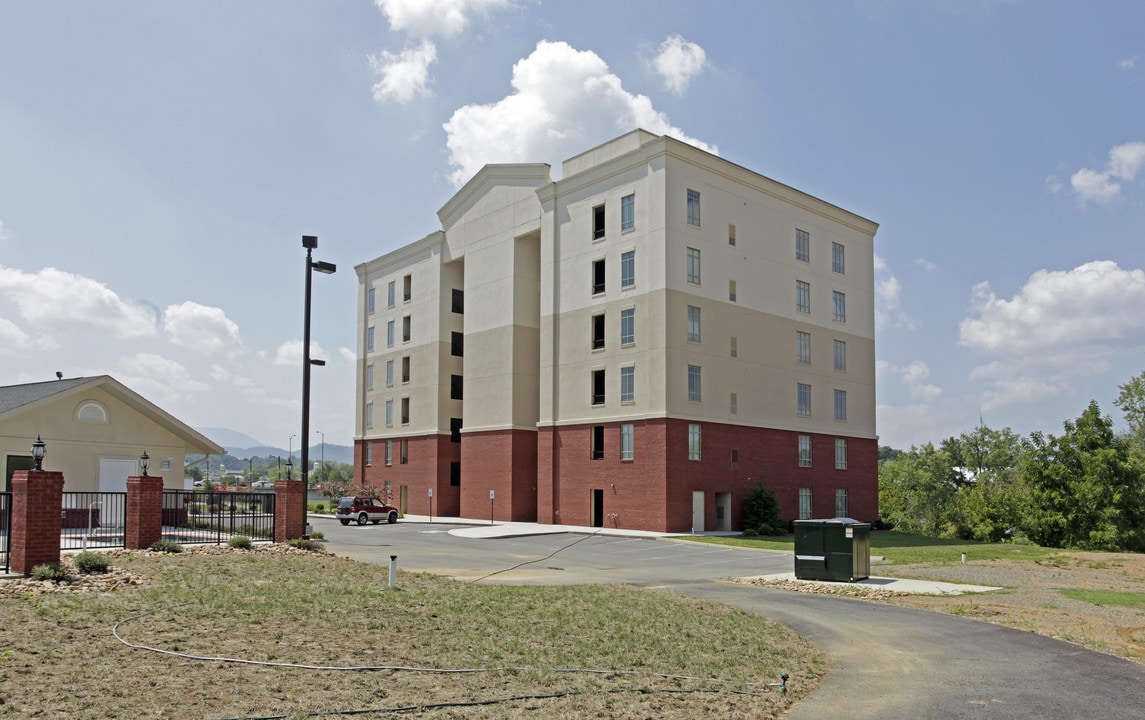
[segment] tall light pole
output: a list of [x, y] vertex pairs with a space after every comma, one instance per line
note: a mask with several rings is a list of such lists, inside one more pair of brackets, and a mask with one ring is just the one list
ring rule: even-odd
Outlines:
[[306, 261], [304, 311], [303, 364], [302, 411], [302, 434], [301, 480], [303, 484], [304, 500], [302, 506], [302, 526], [305, 532], [306, 524], [306, 505], [305, 494], [308, 489], [308, 466], [309, 458], [308, 447], [310, 403], [310, 378], [312, 365], [325, 366], [325, 360], [311, 359], [310, 354], [311, 322], [311, 288], [312, 272], [316, 270], [324, 274], [333, 274], [336, 270], [336, 264], [312, 260], [312, 251], [318, 247], [318, 236], [302, 236], [302, 245], [307, 250]]

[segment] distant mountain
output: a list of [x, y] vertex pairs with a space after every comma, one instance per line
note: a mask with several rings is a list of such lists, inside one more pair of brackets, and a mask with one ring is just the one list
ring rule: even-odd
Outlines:
[[230, 447], [249, 448], [264, 445], [262, 442], [240, 432], [225, 428], [200, 427], [195, 429], [209, 439], [229, 449]]
[[[241, 448], [226, 446], [227, 453], [236, 458], [245, 459], [255, 457], [266, 458], [272, 456], [282, 457], [284, 461], [289, 457], [286, 449], [263, 446]], [[348, 446], [342, 446], [326, 443], [324, 451], [324, 457], [325, 461], [351, 464], [353, 463], [353, 448]], [[321, 445], [314, 445], [309, 450], [309, 458], [311, 462], [323, 459], [323, 449]], [[301, 448], [293, 448], [294, 463], [300, 462]]]

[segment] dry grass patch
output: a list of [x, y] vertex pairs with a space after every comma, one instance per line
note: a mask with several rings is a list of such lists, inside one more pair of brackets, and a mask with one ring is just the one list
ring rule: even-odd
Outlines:
[[[316, 713], [407, 708], [402, 717], [511, 718], [544, 713], [557, 717], [693, 718], [710, 714], [730, 718], [774, 718], [816, 685], [825, 665], [816, 651], [798, 636], [773, 622], [716, 604], [621, 586], [523, 587], [466, 584], [422, 574], [401, 574], [399, 589], [387, 590], [388, 569], [321, 554], [215, 548], [181, 554], [119, 554], [112, 563], [145, 581], [138, 585], [101, 593], [0, 594], [0, 717], [303, 717]], [[793, 677], [787, 697], [765, 686], [783, 671]], [[113, 626], [126, 642], [179, 654], [164, 654], [126, 646], [112, 635]], [[246, 660], [277, 665], [196, 660], [185, 656]], [[370, 667], [366, 670], [337, 670], [333, 667]], [[424, 670], [475, 670], [445, 673]]]

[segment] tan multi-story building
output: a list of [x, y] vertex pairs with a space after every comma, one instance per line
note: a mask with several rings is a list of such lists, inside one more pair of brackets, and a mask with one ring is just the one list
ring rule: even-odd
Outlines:
[[777, 492], [785, 519], [846, 516], [873, 521], [877, 515], [873, 260], [875, 223], [681, 142], [637, 130], [564, 162], [561, 180], [552, 181], [546, 164], [486, 165], [438, 212], [442, 231], [356, 267], [360, 283], [357, 406], [357, 473], [362, 482], [390, 488], [404, 513], [669, 531], [741, 530], [741, 500], [760, 481]]

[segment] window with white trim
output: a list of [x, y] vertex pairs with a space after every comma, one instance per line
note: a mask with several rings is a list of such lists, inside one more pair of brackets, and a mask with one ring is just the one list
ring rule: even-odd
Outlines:
[[738, 414], [738, 400], [737, 393], [732, 392], [730, 396], [729, 410], [730, 414]]
[[811, 312], [810, 287], [810, 282], [796, 280], [796, 306], [797, 312], [807, 314]]
[[835, 371], [846, 372], [846, 342], [839, 340], [833, 340], [833, 367]]
[[634, 208], [635, 194], [629, 194], [621, 198], [621, 231], [625, 232], [633, 230], [635, 225]]
[[832, 271], [839, 274], [845, 274], [845, 253], [843, 244], [832, 242]]
[[845, 293], [837, 291], [833, 291], [833, 319], [837, 322], [845, 322], [846, 320]]
[[700, 192], [689, 189], [687, 191], [687, 221], [689, 225], [700, 227]]
[[834, 389], [834, 419], [837, 421], [845, 421], [847, 418], [847, 391], [838, 389]]
[[392, 427], [393, 423], [393, 400], [388, 398], [385, 402], [385, 427]]
[[634, 403], [634, 376], [635, 370], [634, 366], [625, 366], [620, 368], [620, 399], [621, 403]]
[[396, 281], [389, 281], [387, 287], [387, 307], [392, 309], [395, 305], [396, 291]]
[[697, 343], [701, 342], [701, 309], [696, 306], [689, 305], [687, 308], [687, 341]]
[[702, 448], [701, 425], [696, 423], [688, 425], [688, 459], [698, 461], [702, 459]]
[[701, 366], [688, 364], [688, 402], [702, 402], [701, 387]]
[[798, 435], [798, 463], [800, 467], [812, 467], [812, 439], [810, 435]]
[[634, 308], [621, 309], [620, 318], [620, 342], [621, 346], [629, 346], [633, 345], [635, 340], [634, 317], [635, 312]]
[[799, 488], [799, 519], [806, 520], [812, 518], [812, 488]]
[[386, 374], [385, 381], [386, 387], [392, 387], [394, 383], [394, 359], [386, 360]]
[[836, 490], [835, 505], [835, 516], [841, 518], [848, 517], [848, 490], [845, 488], [839, 488]]
[[395, 321], [391, 320], [387, 322], [386, 347], [391, 349], [394, 345], [395, 335]]
[[801, 416], [811, 416], [811, 384], [799, 383], [797, 386], [797, 414]]
[[806, 332], [797, 331], [797, 362], [801, 364], [811, 364], [811, 334]]
[[798, 229], [796, 231], [795, 250], [796, 260], [803, 262], [810, 262], [810, 247], [809, 232]]
[[634, 455], [634, 424], [620, 424], [620, 460], [632, 460]]
[[367, 299], [368, 313], [373, 314], [375, 311], [375, 288], [371, 287], [368, 291]]
[[695, 248], [687, 247], [687, 283], [698, 285], [701, 283], [701, 265], [700, 250]]
[[372, 325], [367, 328], [366, 339], [366, 349], [367, 353], [373, 352], [375, 348], [375, 329]]
[[365, 410], [365, 415], [364, 422], [366, 428], [373, 428], [373, 403], [366, 403]]
[[843, 438], [835, 438], [835, 469], [839, 470], [843, 470], [847, 469], [847, 439]]
[[621, 285], [622, 289], [634, 287], [634, 259], [635, 251], [626, 251], [621, 254]]
[[392, 466], [393, 450], [393, 440], [385, 440], [384, 457], [384, 462], [385, 466]]

